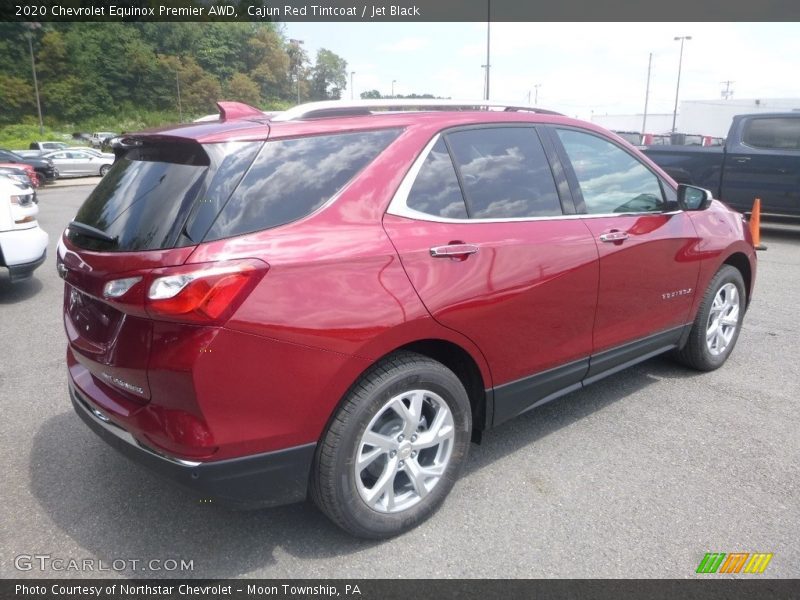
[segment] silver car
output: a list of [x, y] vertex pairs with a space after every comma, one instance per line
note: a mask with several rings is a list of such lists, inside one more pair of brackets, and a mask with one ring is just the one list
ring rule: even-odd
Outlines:
[[50, 152], [43, 154], [42, 157], [50, 159], [56, 165], [61, 177], [72, 177], [97, 175], [104, 176], [113, 163], [115, 158], [114, 154], [90, 152], [86, 150], [74, 149], [69, 149]]

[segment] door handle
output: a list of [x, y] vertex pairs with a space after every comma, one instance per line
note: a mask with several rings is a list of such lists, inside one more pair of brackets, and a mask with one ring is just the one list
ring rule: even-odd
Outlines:
[[447, 258], [464, 260], [470, 255], [477, 253], [479, 249], [478, 246], [471, 244], [459, 243], [455, 243], [442, 246], [438, 246], [430, 248], [430, 255], [434, 258]]
[[734, 160], [738, 163], [745, 163], [751, 160], [750, 157], [739, 157]]
[[613, 232], [604, 233], [599, 236], [600, 241], [608, 243], [611, 242], [622, 242], [628, 238], [628, 233], [624, 231], [611, 231]]

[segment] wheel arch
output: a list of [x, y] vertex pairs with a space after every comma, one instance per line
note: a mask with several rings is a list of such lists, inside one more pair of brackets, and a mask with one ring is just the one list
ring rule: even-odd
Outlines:
[[370, 364], [358, 373], [336, 403], [319, 435], [324, 436], [331, 423], [353, 389], [367, 372], [377, 363], [399, 352], [408, 351], [422, 355], [441, 363], [454, 372], [464, 386], [470, 402], [472, 415], [473, 441], [480, 442], [481, 432], [491, 426], [493, 411], [493, 396], [491, 390], [492, 385], [488, 366], [479, 350], [475, 349], [480, 356], [475, 357], [465, 344], [460, 344], [453, 340], [437, 336], [412, 339], [396, 340], [390, 350], [386, 350], [380, 355], [371, 356]]
[[411, 351], [428, 357], [441, 363], [454, 372], [464, 386], [467, 392], [472, 411], [473, 435], [473, 441], [480, 441], [480, 432], [488, 428], [492, 417], [492, 407], [490, 387], [484, 379], [477, 363], [469, 352], [454, 342], [441, 339], [426, 339], [414, 341], [396, 349], [387, 356], [399, 351]]
[[741, 274], [745, 284], [746, 299], [745, 306], [749, 307], [752, 292], [753, 274], [750, 262], [746, 255], [742, 252], [737, 251], [730, 255], [723, 261], [722, 265], [729, 265], [737, 269]]

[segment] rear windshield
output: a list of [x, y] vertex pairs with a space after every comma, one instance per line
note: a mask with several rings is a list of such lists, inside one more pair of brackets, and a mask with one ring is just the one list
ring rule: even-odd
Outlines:
[[[399, 135], [399, 129], [318, 136], [268, 142], [233, 142], [224, 144], [162, 143], [133, 148], [117, 161], [79, 210], [74, 220], [90, 228], [69, 228], [67, 236], [81, 248], [105, 251], [135, 251], [180, 247], [261, 230], [294, 221], [311, 213], [329, 200]], [[99, 230], [100, 235], [92, 235], [91, 229]]]
[[71, 228], [67, 236], [80, 247], [108, 251], [125, 251], [159, 249], [174, 246], [181, 225], [180, 216], [187, 214], [197, 196], [210, 164], [208, 156], [199, 144], [162, 144], [157, 146], [136, 148], [128, 151], [103, 178], [79, 210], [74, 221], [94, 228], [116, 239], [112, 242], [92, 237]]

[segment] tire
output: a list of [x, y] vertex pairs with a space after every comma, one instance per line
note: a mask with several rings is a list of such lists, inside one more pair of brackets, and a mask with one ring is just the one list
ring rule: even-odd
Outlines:
[[745, 310], [746, 296], [744, 281], [739, 270], [729, 265], [723, 265], [712, 279], [701, 303], [687, 342], [683, 348], [675, 353], [676, 358], [684, 365], [702, 371], [715, 370], [723, 365], [734, 348], [740, 332]]
[[[467, 455], [471, 432], [471, 408], [465, 388], [456, 375], [442, 364], [427, 357], [409, 352], [401, 352], [380, 361], [367, 371], [351, 389], [332, 420], [318, 445], [311, 477], [311, 496], [319, 508], [336, 524], [354, 536], [371, 539], [383, 539], [408, 531], [427, 519], [441, 504], [459, 476]], [[361, 458], [362, 464], [357, 472], [357, 458]]]
[[100, 177], [104, 177], [110, 168], [110, 166], [108, 165], [101, 165], [99, 172]]

